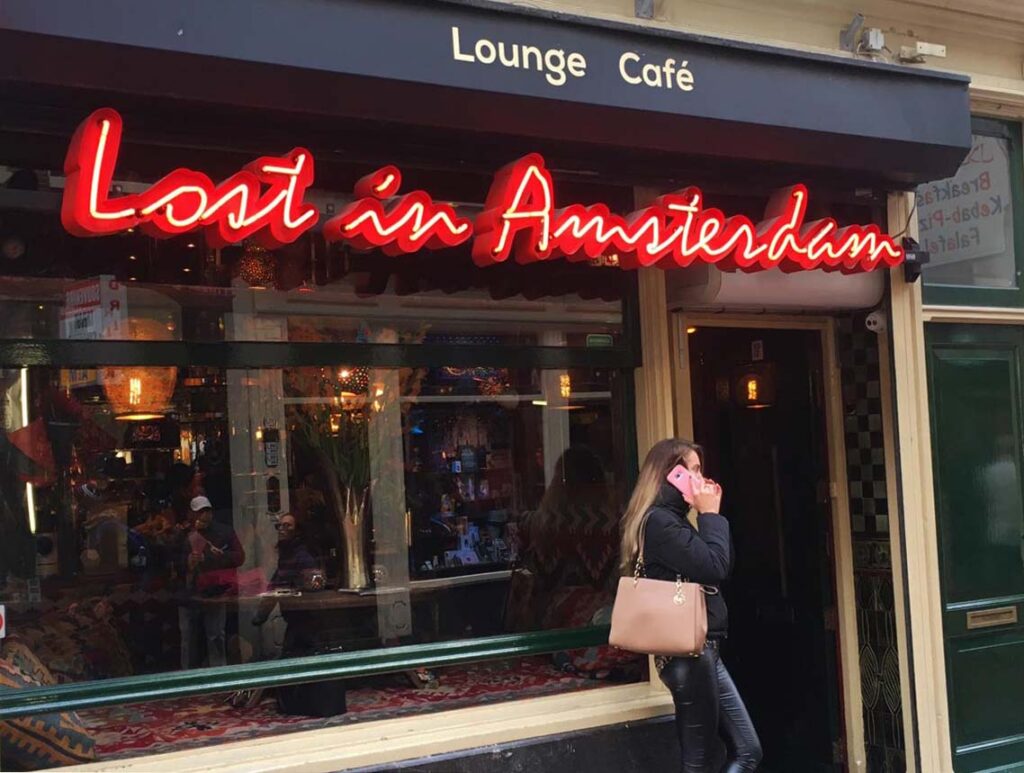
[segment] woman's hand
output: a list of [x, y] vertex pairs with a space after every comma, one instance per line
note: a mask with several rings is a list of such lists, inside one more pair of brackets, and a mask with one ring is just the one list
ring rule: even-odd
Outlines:
[[705, 480], [698, 490], [695, 491], [693, 505], [700, 514], [709, 513], [719, 513], [721, 504], [722, 494], [722, 487], [710, 480]]

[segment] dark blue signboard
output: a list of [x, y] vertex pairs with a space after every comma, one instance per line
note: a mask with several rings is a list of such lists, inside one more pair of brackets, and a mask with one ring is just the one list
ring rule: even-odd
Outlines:
[[[290, 68], [296, 80], [305, 72], [376, 82], [379, 103], [367, 99], [365, 84], [321, 91], [321, 111], [377, 114], [387, 119], [507, 131], [566, 136], [604, 144], [637, 144], [669, 151], [875, 170], [893, 180], [909, 183], [953, 173], [970, 145], [967, 78], [907, 68], [732, 42], [628, 24], [600, 22], [481, 3], [398, 0], [111, 0], [87, 4], [76, 0], [5, 0], [0, 11], [0, 30], [136, 48], [136, 57], [125, 48], [122, 69], [170, 69], [155, 80], [169, 84], [177, 55]], [[68, 77], [77, 78], [73, 49], [69, 49]], [[180, 82], [179, 96], [203, 84]], [[144, 56], [141, 51], [166, 53], [162, 60]], [[246, 93], [252, 84], [236, 83], [237, 94]], [[200, 71], [217, 80], [216, 65]], [[271, 97], [283, 81], [267, 82]], [[195, 68], [181, 73], [195, 80]]]

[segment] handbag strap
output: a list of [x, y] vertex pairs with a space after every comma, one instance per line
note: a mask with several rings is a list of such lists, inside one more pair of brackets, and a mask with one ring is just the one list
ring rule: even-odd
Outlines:
[[638, 550], [635, 562], [634, 573], [634, 581], [645, 575], [644, 551], [646, 527], [650, 514], [650, 507], [642, 518], [639, 530], [638, 541]]

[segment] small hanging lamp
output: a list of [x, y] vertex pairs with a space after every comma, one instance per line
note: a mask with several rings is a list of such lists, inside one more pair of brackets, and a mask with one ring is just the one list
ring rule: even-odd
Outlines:
[[242, 279], [253, 289], [266, 289], [275, 287], [277, 265], [273, 254], [261, 246], [253, 242], [249, 242], [245, 245], [243, 253], [236, 267], [236, 276]]
[[[107, 367], [102, 370], [103, 389], [116, 419], [123, 421], [145, 421], [163, 418], [169, 412], [169, 405], [174, 393], [177, 379], [177, 368], [173, 366], [133, 367]], [[135, 341], [148, 341], [171, 340], [172, 336], [166, 325], [158, 320], [146, 318], [134, 318], [127, 321], [128, 339]]]

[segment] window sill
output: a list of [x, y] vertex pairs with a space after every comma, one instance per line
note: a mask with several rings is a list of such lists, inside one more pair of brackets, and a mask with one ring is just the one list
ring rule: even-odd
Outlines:
[[652, 718], [672, 712], [671, 695], [650, 682], [439, 712], [417, 716], [281, 735], [171, 753], [64, 768], [76, 771], [132, 771], [188, 773], [237, 773], [272, 770], [276, 773], [332, 771], [389, 763], [503, 743]]
[[924, 304], [923, 309], [923, 321], [928, 322], [953, 323], [1006, 324], [1024, 324], [1024, 308], [969, 306], [936, 305]]

